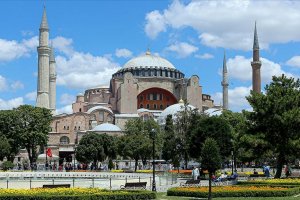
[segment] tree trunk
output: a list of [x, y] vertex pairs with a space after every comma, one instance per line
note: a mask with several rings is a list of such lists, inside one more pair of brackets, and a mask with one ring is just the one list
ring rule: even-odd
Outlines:
[[187, 169], [188, 165], [188, 155], [186, 151], [185, 151], [184, 155], [185, 161], [185, 169]]
[[135, 159], [135, 173], [137, 171], [138, 161], [138, 159]]
[[30, 167], [32, 167], [33, 161], [32, 154], [31, 153], [31, 149], [28, 147], [26, 147], [26, 148], [28, 155], [30, 163]]
[[212, 173], [210, 171], [209, 173], [209, 189], [208, 196], [208, 200], [211, 200], [212, 199], [211, 194], [212, 187], [211, 183], [212, 179], [211, 181], [212, 177]]
[[284, 157], [282, 153], [279, 153], [279, 155], [277, 159], [277, 165], [276, 170], [277, 170], [275, 175], [274, 178], [279, 178], [281, 177], [283, 165], [285, 161]]

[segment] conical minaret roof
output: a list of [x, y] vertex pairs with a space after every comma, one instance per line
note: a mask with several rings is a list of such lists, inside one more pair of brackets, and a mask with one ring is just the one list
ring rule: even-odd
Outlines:
[[46, 8], [44, 6], [44, 9], [42, 19], [41, 26], [40, 24], [40, 29], [49, 29], [48, 25], [46, 12]]
[[259, 45], [257, 31], [256, 24], [256, 20], [255, 22], [254, 37], [253, 49], [259, 49]]

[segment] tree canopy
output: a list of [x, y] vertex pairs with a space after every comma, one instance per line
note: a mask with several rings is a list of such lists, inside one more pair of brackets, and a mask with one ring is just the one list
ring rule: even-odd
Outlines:
[[79, 143], [79, 144], [76, 149], [76, 159], [81, 162], [86, 163], [88, 163], [93, 162], [95, 166], [97, 162], [101, 162], [108, 158], [115, 158], [116, 156], [116, 138], [112, 136], [110, 136], [106, 134], [99, 134], [92, 132], [83, 136]]
[[257, 135], [269, 144], [269, 148], [273, 151], [277, 164], [277, 171], [275, 177], [280, 178], [283, 164], [287, 163], [290, 155], [295, 155], [299, 156], [300, 144], [300, 83], [299, 79], [289, 78], [284, 75], [277, 77], [273, 77], [271, 83], [265, 87], [265, 93], [257, 93], [252, 91], [250, 95], [247, 99], [254, 110], [248, 114], [247, 118], [249, 121], [249, 129], [252, 134]]

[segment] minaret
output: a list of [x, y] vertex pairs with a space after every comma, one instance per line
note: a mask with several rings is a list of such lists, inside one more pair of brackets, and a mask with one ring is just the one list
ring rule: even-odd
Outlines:
[[50, 79], [49, 86], [49, 105], [51, 110], [53, 114], [55, 114], [56, 104], [56, 62], [55, 60], [53, 47], [51, 45], [49, 64], [50, 62], [49, 79]]
[[44, 6], [44, 8], [42, 20], [39, 31], [40, 31], [39, 38], [39, 46], [37, 47], [38, 55], [38, 74], [37, 93], [36, 106], [38, 107], [49, 108], [49, 60], [50, 50], [48, 42], [49, 42], [49, 30], [47, 21], [46, 10]]
[[261, 63], [259, 53], [259, 46], [257, 32], [256, 25], [256, 21], [255, 23], [254, 35], [253, 52], [253, 61], [251, 62], [252, 70], [252, 79], [253, 91], [260, 93], [261, 91], [261, 77], [260, 73]]
[[223, 88], [223, 108], [224, 110], [228, 110], [228, 84], [229, 86], [228, 81], [228, 75], [226, 61], [226, 54], [224, 50], [223, 66], [223, 79], [221, 83], [221, 84]]

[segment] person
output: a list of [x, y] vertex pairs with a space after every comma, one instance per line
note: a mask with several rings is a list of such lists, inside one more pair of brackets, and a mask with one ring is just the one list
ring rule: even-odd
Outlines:
[[199, 176], [199, 171], [197, 167], [194, 167], [193, 171], [192, 169], [192, 174], [193, 180], [197, 180]]
[[287, 179], [291, 174], [292, 172], [291, 171], [291, 167], [290, 169], [289, 165], [286, 165], [285, 170], [285, 174]]
[[266, 177], [270, 177], [270, 166], [266, 165], [263, 167], [264, 176], [265, 175]]
[[231, 180], [234, 180], [238, 178], [238, 174], [236, 169], [234, 172], [230, 177]]
[[258, 173], [254, 167], [253, 174], [257, 175]]

